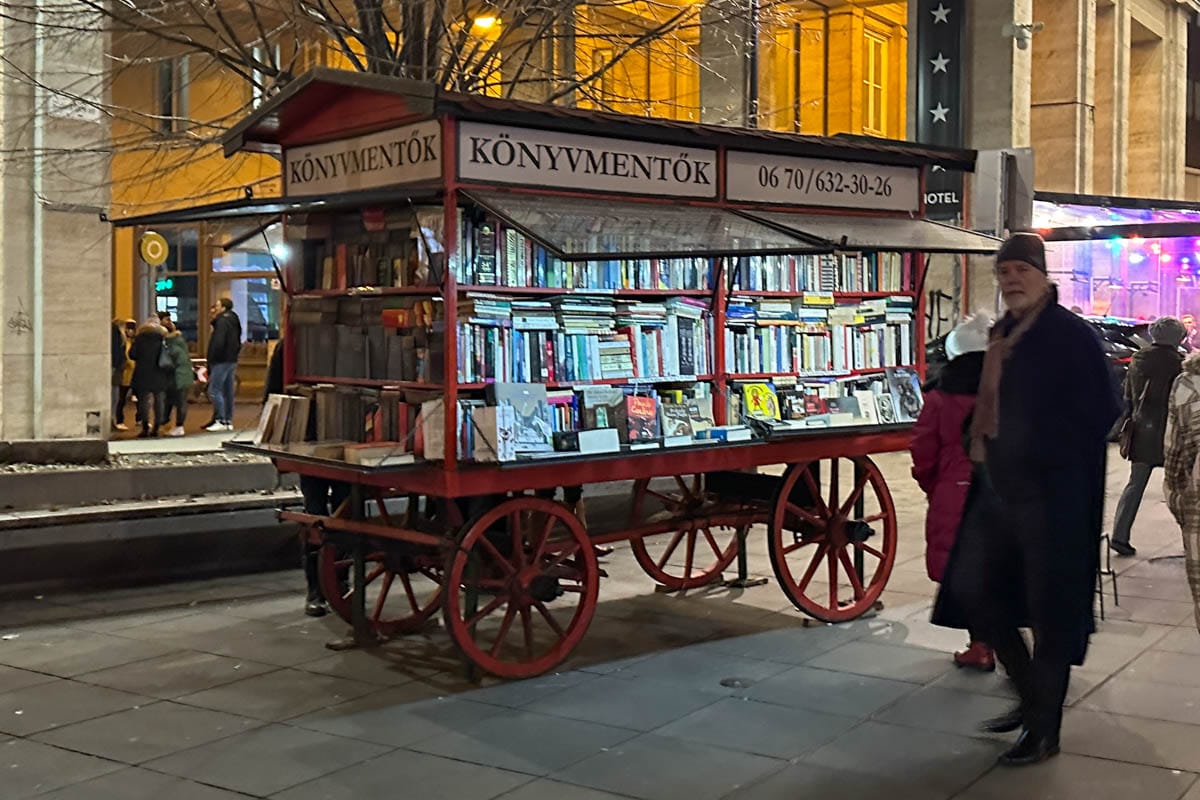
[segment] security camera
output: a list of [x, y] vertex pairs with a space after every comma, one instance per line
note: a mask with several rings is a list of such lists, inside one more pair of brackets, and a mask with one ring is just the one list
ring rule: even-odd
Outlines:
[[1044, 29], [1044, 23], [1036, 22], [1027, 24], [1023, 23], [1010, 22], [1004, 25], [1002, 32], [1002, 36], [1014, 39], [1019, 50], [1028, 50], [1033, 34], [1040, 32]]

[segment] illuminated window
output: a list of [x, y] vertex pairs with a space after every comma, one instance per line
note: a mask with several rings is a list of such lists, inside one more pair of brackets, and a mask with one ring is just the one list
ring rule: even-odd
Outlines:
[[[614, 88], [614, 79], [613, 68], [605, 69], [597, 81], [597, 90], [602, 101], [608, 103], [615, 99]], [[592, 74], [595, 74], [613, 61], [613, 52], [611, 48], [596, 48], [592, 54]]]
[[887, 135], [886, 100], [887, 72], [887, 39], [871, 32], [867, 32], [864, 37], [863, 90], [863, 132], [872, 135], [883, 136]]

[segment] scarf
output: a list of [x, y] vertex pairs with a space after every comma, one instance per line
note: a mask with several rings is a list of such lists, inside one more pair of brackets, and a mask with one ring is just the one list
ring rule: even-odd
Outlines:
[[998, 432], [999, 391], [1004, 363], [1020, 340], [1034, 324], [1056, 296], [1051, 288], [1044, 295], [1007, 333], [1003, 332], [1005, 320], [994, 326], [985, 355], [979, 389], [970, 429], [970, 447], [969, 456], [972, 462], [982, 465], [986, 456], [986, 439], [996, 439]]

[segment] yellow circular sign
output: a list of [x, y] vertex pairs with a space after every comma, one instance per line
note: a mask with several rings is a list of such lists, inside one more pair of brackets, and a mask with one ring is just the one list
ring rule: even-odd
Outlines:
[[160, 233], [149, 231], [141, 236], [139, 247], [141, 257], [149, 266], [154, 267], [162, 265], [168, 257], [169, 249], [167, 241]]

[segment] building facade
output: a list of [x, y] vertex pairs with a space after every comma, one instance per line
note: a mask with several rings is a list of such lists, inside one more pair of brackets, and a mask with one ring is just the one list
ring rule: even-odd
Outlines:
[[111, 402], [109, 306], [95, 299], [107, 297], [111, 280], [111, 229], [103, 217], [109, 205], [107, 155], [111, 139], [104, 111], [109, 101], [103, 78], [106, 43], [102, 25], [88, 13], [69, 14], [58, 9], [55, 26], [45, 25], [41, 2], [10, 11], [0, 22], [4, 62], [0, 78], [4, 100], [0, 115], [0, 241], [0, 440], [99, 436], [107, 432]]

